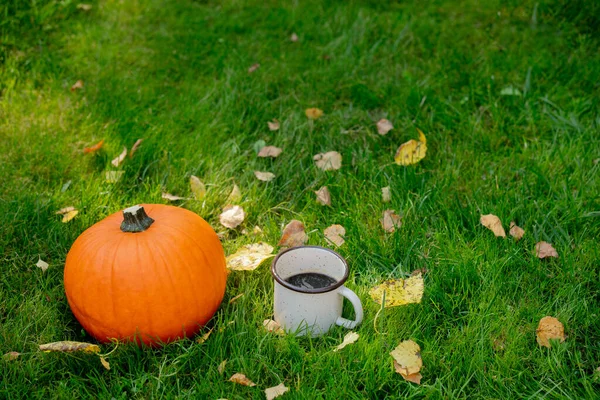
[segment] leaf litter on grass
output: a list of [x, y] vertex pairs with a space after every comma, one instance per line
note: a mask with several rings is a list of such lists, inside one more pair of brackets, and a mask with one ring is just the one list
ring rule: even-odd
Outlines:
[[426, 138], [422, 131], [417, 128], [419, 135], [419, 141], [412, 139], [404, 143], [398, 148], [394, 158], [396, 163], [397, 164], [405, 166], [414, 164], [419, 162], [425, 157], [427, 149], [426, 142]]
[[543, 259], [549, 257], [557, 258], [559, 257], [558, 253], [551, 244], [544, 241], [540, 241], [542, 242], [538, 242], [535, 246], [535, 253], [537, 258]]
[[234, 229], [238, 226], [244, 221], [245, 217], [245, 213], [242, 207], [238, 205], [229, 205], [224, 207], [222, 212], [219, 217], [220, 223], [224, 226], [230, 229]]
[[207, 192], [205, 184], [197, 177], [191, 174], [190, 179], [190, 186], [193, 196], [196, 200], [200, 200], [204, 198]]
[[480, 223], [485, 227], [492, 231], [496, 237], [506, 237], [506, 234], [500, 219], [496, 215], [490, 214], [485, 215], [481, 215], [480, 219]]
[[280, 384], [274, 387], [269, 388], [265, 389], [264, 393], [265, 391], [266, 400], [273, 400], [273, 399], [282, 395], [289, 391], [289, 388], [287, 387], [282, 383], [280, 383]]
[[351, 331], [346, 334], [343, 339], [342, 343], [337, 346], [336, 347], [333, 351], [336, 352], [351, 344], [355, 343], [358, 339], [359, 338], [359, 334], [355, 332]]
[[323, 186], [318, 190], [314, 192], [317, 198], [317, 200], [321, 205], [325, 205], [330, 206], [331, 204], [331, 196], [327, 186]]
[[308, 236], [305, 231], [305, 227], [303, 223], [297, 220], [291, 220], [285, 227], [283, 231], [282, 236], [278, 244], [280, 246], [283, 248], [288, 248], [300, 246], [304, 245], [308, 241]]
[[246, 245], [238, 249], [234, 254], [227, 256], [226, 261], [228, 270], [241, 270], [248, 271], [255, 270], [263, 261], [272, 257], [273, 247], [265, 242], [260, 242], [258, 243]]
[[336, 224], [330, 226], [324, 230], [324, 236], [328, 242], [334, 244], [338, 247], [342, 246], [345, 242], [344, 236], [346, 232], [345, 228], [342, 225]]
[[414, 303], [420, 303], [424, 292], [424, 284], [423, 277], [420, 271], [407, 279], [400, 279], [388, 280], [370, 289], [369, 294], [374, 301], [381, 305], [384, 293], [385, 291], [385, 308], [399, 306]]
[[230, 377], [228, 381], [233, 382], [244, 386], [248, 386], [252, 387], [257, 385], [249, 379], [243, 374], [239, 373], [236, 373]]
[[383, 212], [383, 217], [379, 220], [384, 230], [389, 233], [393, 233], [396, 229], [401, 227], [402, 223], [401, 221], [402, 217], [396, 214], [394, 210], [388, 209]]
[[342, 165], [342, 158], [341, 154], [335, 151], [331, 151], [324, 153], [320, 153], [314, 156], [313, 158], [317, 167], [325, 171], [336, 170], [340, 169]]
[[561, 343], [565, 341], [564, 327], [562, 323], [554, 317], [548, 316], [544, 316], [539, 322], [536, 332], [536, 339], [539, 345], [550, 348], [551, 347], [550, 340], [557, 340], [561, 342]]
[[411, 340], [407, 340], [400, 343], [390, 354], [393, 357], [395, 370], [406, 380], [414, 383], [419, 384], [422, 378], [420, 371], [423, 365], [420, 352], [421, 352], [420, 346], [415, 342]]

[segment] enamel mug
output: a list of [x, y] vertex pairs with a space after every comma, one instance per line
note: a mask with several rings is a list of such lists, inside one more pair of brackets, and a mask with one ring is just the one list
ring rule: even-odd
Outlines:
[[[295, 334], [299, 336], [310, 335], [314, 337], [325, 334], [332, 326], [337, 325], [350, 329], [355, 328], [363, 320], [363, 309], [359, 298], [353, 291], [343, 286], [348, 276], [349, 271], [347, 263], [338, 253], [326, 248], [315, 246], [300, 246], [288, 249], [280, 253], [272, 263], [271, 271], [274, 279], [274, 319], [286, 332]], [[313, 273], [325, 275], [332, 278], [327, 286], [314, 288], [294, 285], [286, 280], [295, 275]], [[356, 320], [350, 320], [342, 317], [343, 302], [344, 298], [348, 299], [354, 307]]]

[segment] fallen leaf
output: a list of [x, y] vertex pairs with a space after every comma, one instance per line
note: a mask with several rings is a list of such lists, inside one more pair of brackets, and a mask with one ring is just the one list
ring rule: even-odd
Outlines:
[[254, 72], [258, 69], [260, 68], [260, 64], [258, 63], [256, 63], [254, 64], [248, 68], [248, 73], [250, 74]]
[[253, 230], [253, 234], [256, 235], [263, 233], [263, 231], [260, 227], [256, 225], [257, 226], [254, 226]]
[[265, 260], [272, 257], [273, 247], [267, 243], [261, 242], [259, 243], [246, 245], [238, 249], [234, 254], [227, 256], [226, 261], [228, 269], [240, 271], [240, 270], [249, 271], [254, 270]]
[[62, 221], [60, 222], [64, 223], [67, 223], [73, 219], [78, 214], [78, 210], [72, 210], [63, 214]]
[[305, 228], [303, 223], [297, 220], [291, 220], [285, 227], [283, 231], [282, 236], [278, 244], [280, 246], [289, 248], [303, 245], [307, 242], [308, 238], [307, 234], [305, 232]]
[[385, 135], [391, 130], [394, 128], [392, 124], [389, 120], [385, 119], [382, 119], [377, 122], [377, 129], [379, 134], [381, 135]]
[[267, 182], [272, 180], [276, 177], [273, 173], [269, 172], [254, 171], [255, 177], [262, 181], [263, 181]]
[[281, 154], [282, 150], [283, 149], [273, 146], [265, 146], [259, 151], [258, 156], [259, 157], [271, 157], [275, 158], [279, 156]]
[[102, 365], [106, 370], [110, 370], [110, 365], [108, 361], [103, 357], [100, 357], [100, 361]]
[[385, 187], [384, 187], [381, 189], [382, 193], [382, 201], [385, 202], [390, 202], [391, 200], [391, 190], [389, 186]]
[[79, 80], [71, 86], [70, 90], [73, 92], [84, 87], [84, 84], [82, 80]]
[[324, 235], [327, 241], [334, 244], [339, 247], [343, 245], [345, 241], [343, 237], [346, 232], [344, 227], [337, 224], [335, 224], [330, 226], [324, 230]]
[[266, 142], [264, 140], [260, 139], [254, 143], [252, 147], [253, 147], [254, 151], [258, 154], [262, 148], [266, 146]]
[[116, 167], [118, 167], [123, 161], [127, 155], [128, 152], [126, 147], [125, 146], [121, 154], [117, 157], [111, 161], [111, 164]]
[[325, 171], [332, 170], [337, 170], [341, 168], [342, 158], [341, 154], [335, 151], [330, 151], [325, 153], [320, 153], [314, 156], [313, 158], [315, 162], [317, 167]]
[[63, 215], [65, 214], [76, 210], [74, 206], [69, 206], [62, 208], [55, 212], [55, 214]]
[[425, 157], [427, 149], [426, 142], [426, 138], [421, 130], [417, 129], [419, 133], [419, 141], [412, 139], [405, 143], [400, 146], [397, 151], [395, 156], [395, 160], [396, 164], [403, 165], [405, 166], [417, 163]]
[[283, 383], [281, 383], [277, 386], [265, 389], [265, 393], [266, 397], [267, 400], [273, 400], [273, 399], [282, 395], [289, 391], [289, 387], [288, 389]]
[[133, 155], [137, 150], [140, 146], [143, 140], [144, 139], [138, 139], [134, 144], [131, 149], [129, 153], [129, 157], [133, 157]]
[[559, 256], [557, 252], [550, 243], [544, 242], [546, 241], [541, 241], [536, 244], [535, 247], [536, 256], [541, 259], [543, 259], [547, 257], [551, 257], [558, 258]]
[[58, 341], [60, 342], [55, 342], [39, 345], [39, 350], [46, 352], [69, 352], [82, 351], [88, 353], [99, 353], [100, 349], [98, 345], [83, 342], [69, 341]]
[[267, 319], [263, 321], [263, 325], [264, 329], [268, 332], [273, 333], [280, 335], [284, 335], [285, 333], [284, 331], [279, 324], [275, 321], [270, 319]]
[[507, 86], [501, 90], [500, 95], [511, 96], [522, 96], [522, 95], [521, 91], [517, 88], [512, 87], [514, 86]]
[[280, 122], [276, 119], [271, 120], [273, 121], [268, 121], [267, 123], [270, 131], [275, 131], [280, 129]]
[[536, 339], [539, 345], [550, 348], [551, 346], [550, 341], [551, 339], [560, 340], [561, 343], [565, 341], [564, 327], [562, 323], [557, 319], [553, 317], [549, 316], [544, 316], [539, 322], [536, 332]]
[[92, 9], [92, 5], [88, 4], [78, 4], [76, 8], [86, 12], [91, 10]]
[[187, 198], [173, 195], [169, 193], [163, 192], [162, 194], [162, 198], [167, 200], [172, 201], [187, 200]]
[[383, 216], [380, 222], [384, 230], [389, 233], [393, 233], [396, 228], [400, 228], [402, 224], [401, 219], [403, 218], [396, 214], [394, 210], [388, 209], [383, 212]]
[[317, 200], [320, 204], [325, 205], [331, 205], [331, 198], [330, 193], [327, 187], [328, 186], [324, 186], [319, 189], [320, 190], [313, 192], [316, 194]]
[[63, 192], [64, 193], [70, 186], [72, 182], [71, 180], [67, 181], [61, 188], [61, 192]]
[[116, 183], [120, 180], [124, 173], [124, 171], [105, 171], [105, 181], [108, 183]]
[[96, 152], [102, 148], [104, 141], [105, 140], [100, 140], [99, 142], [94, 145], [90, 147], [84, 148], [83, 152], [86, 154], [88, 153], [92, 153]]
[[376, 303], [381, 304], [383, 298], [383, 294], [385, 291], [385, 308], [404, 305], [414, 303], [420, 303], [424, 292], [424, 281], [421, 273], [419, 272], [413, 276], [403, 279], [388, 280], [370, 289], [369, 294]]
[[245, 217], [245, 213], [242, 207], [238, 205], [230, 205], [225, 207], [219, 217], [221, 224], [226, 227], [230, 229], [234, 229], [238, 226], [244, 221]]
[[494, 233], [496, 237], [505, 237], [506, 235], [500, 219], [496, 215], [490, 214], [485, 215], [481, 215], [480, 219], [480, 223]]
[[323, 115], [323, 111], [321, 109], [317, 108], [309, 108], [305, 110], [305, 113], [308, 119], [314, 120], [319, 118]]
[[225, 369], [226, 363], [227, 365], [227, 360], [223, 360], [219, 365], [217, 369], [219, 373], [219, 374], [223, 374], [223, 373]]
[[525, 232], [523, 229], [516, 225], [517, 224], [513, 221], [510, 222], [510, 227], [509, 234], [515, 238], [516, 240], [520, 240], [523, 236]]
[[234, 185], [230, 194], [228, 197], [228, 201], [233, 203], [238, 202], [240, 201], [242, 197], [241, 192], [238, 186], [234, 182]]
[[231, 382], [237, 383], [241, 385], [248, 386], [252, 386], [250, 387], [256, 386], [256, 384], [250, 380], [243, 374], [239, 373], [235, 373], [237, 374], [232, 375], [229, 380]]
[[292, 33], [290, 37], [290, 41], [295, 42], [297, 42], [299, 38], [297, 34], [296, 33]]
[[44, 272], [48, 269], [49, 265], [48, 263], [44, 261], [39, 258], [38, 262], [36, 264], [37, 268], [38, 267]]
[[239, 294], [230, 299], [228, 303], [231, 304], [233, 303], [238, 299], [243, 296], [244, 296], [244, 293], [240, 293], [242, 294]]
[[204, 334], [199, 338], [195, 341], [199, 344], [201, 344], [207, 341], [211, 334], [214, 328], [211, 328], [209, 331]]
[[12, 351], [3, 355], [3, 360], [6, 361], [12, 361], [16, 359], [20, 356], [20, 353], [13, 351]]
[[[410, 376], [419, 373], [422, 366], [422, 360], [420, 352], [421, 350], [418, 344], [411, 340], [407, 340], [400, 343], [390, 354], [398, 365], [395, 364], [396, 373], [397, 372], [402, 375], [404, 379], [410, 378], [413, 383], [416, 379]], [[420, 383], [420, 377], [418, 377], [419, 382], [414, 383]]]
[[422, 379], [422, 375], [418, 372], [413, 374], [405, 375], [403, 373], [404, 369], [398, 362], [394, 360], [394, 367], [397, 373], [401, 374], [402, 377], [407, 381], [415, 383], [420, 385], [421, 379]]
[[348, 345], [351, 344], [355, 343], [358, 339], [359, 338], [359, 334], [351, 331], [344, 336], [343, 342], [336, 347], [333, 351], [336, 352], [342, 349]]
[[200, 200], [204, 198], [206, 194], [206, 187], [202, 181], [197, 177], [191, 174], [190, 179], [190, 185], [192, 193], [195, 199]]

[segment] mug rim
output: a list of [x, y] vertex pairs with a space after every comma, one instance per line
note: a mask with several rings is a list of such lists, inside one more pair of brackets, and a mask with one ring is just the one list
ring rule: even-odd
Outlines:
[[[325, 293], [335, 290], [344, 284], [349, 275], [349, 268], [347, 262], [340, 254], [333, 250], [325, 247], [312, 245], [304, 245], [302, 246], [297, 246], [289, 248], [281, 252], [276, 256], [271, 265], [271, 273], [274, 279], [281, 285], [288, 289], [301, 293], [308, 293], [312, 294]], [[275, 266], [280, 257], [287, 252], [300, 249], [316, 249], [328, 251], [338, 258], [343, 264], [345, 268], [344, 274], [342, 278], [334, 284], [323, 288], [312, 289], [300, 288], [289, 283], [280, 277], [275, 268]]]

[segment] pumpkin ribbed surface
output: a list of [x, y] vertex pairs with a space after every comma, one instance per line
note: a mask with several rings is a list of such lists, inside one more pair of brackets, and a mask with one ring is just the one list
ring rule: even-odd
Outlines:
[[227, 275], [225, 257], [222, 246], [216, 234], [207, 222], [191, 211], [166, 205], [142, 205], [147, 215], [155, 221], [143, 232], [122, 232], [123, 212], [118, 212], [93, 225], [79, 236], [68, 253], [64, 273], [64, 283], [68, 302], [74, 314], [86, 331], [103, 343], [113, 339], [142, 341], [147, 344], [154, 344], [192, 335], [214, 315], [224, 296]]

